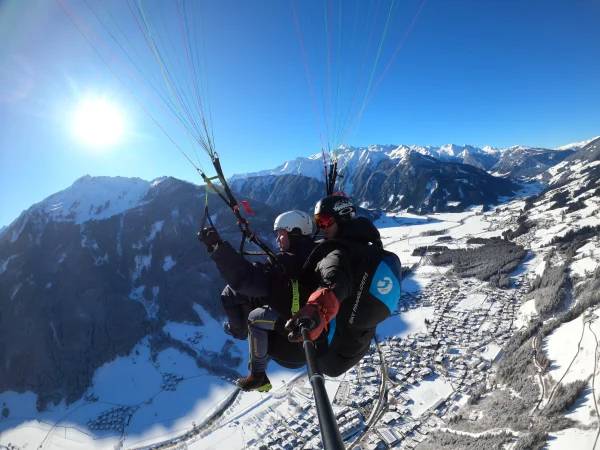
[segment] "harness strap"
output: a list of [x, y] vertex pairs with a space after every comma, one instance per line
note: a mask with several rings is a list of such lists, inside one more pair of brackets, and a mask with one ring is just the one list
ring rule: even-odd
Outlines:
[[293, 279], [295, 280], [291, 280], [292, 282], [293, 298], [292, 302], [292, 306], [291, 310], [293, 316], [295, 314], [299, 311], [300, 307], [299, 300], [300, 296], [299, 293], [298, 280]]

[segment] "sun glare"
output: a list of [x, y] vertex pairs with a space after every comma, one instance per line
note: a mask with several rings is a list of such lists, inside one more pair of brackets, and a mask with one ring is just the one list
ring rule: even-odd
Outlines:
[[78, 137], [87, 144], [96, 147], [106, 147], [117, 143], [123, 135], [124, 129], [124, 123], [122, 115], [116, 107], [103, 100], [96, 100], [84, 102], [75, 114], [74, 130]]

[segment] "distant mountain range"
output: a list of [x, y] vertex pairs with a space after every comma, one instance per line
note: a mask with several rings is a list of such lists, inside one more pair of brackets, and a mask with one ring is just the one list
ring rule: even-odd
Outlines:
[[[569, 144], [554, 150], [524, 146], [515, 146], [504, 149], [500, 149], [489, 147], [480, 148], [475, 146], [450, 144], [439, 147], [411, 145], [373, 145], [366, 147], [343, 146], [336, 151], [340, 167], [343, 173], [351, 178], [359, 166], [371, 166], [385, 160], [394, 160], [401, 159], [407, 152], [411, 151], [435, 158], [443, 162], [447, 162], [468, 164], [489, 172], [516, 177], [529, 176], [520, 174], [519, 166], [529, 158], [539, 159], [541, 164], [543, 159], [539, 155], [552, 155], [547, 157], [549, 166], [541, 167], [529, 171], [537, 175], [549, 168], [595, 139]], [[323, 164], [321, 153], [306, 157], [298, 157], [294, 160], [288, 161], [275, 168], [249, 173], [232, 175], [231, 180], [261, 176], [273, 175], [278, 176], [288, 174], [300, 175], [323, 180]], [[527, 163], [530, 167], [536, 165]], [[350, 192], [352, 187], [347, 187]]]
[[[343, 178], [337, 188], [354, 198], [357, 204], [364, 208], [392, 211], [406, 210], [411, 212], [422, 213], [449, 211], [462, 211], [470, 205], [497, 204], [502, 198], [514, 195], [519, 187], [510, 180], [493, 176], [483, 170], [467, 164], [446, 162], [410, 149], [403, 148], [388, 154], [380, 150], [363, 150], [345, 154], [349, 162], [343, 169]], [[324, 182], [310, 176], [289, 173], [282, 175], [267, 175], [233, 179], [231, 183], [232, 189], [277, 208], [295, 208], [309, 211], [324, 194], [325, 190]], [[307, 169], [313, 168], [312, 160], [308, 160]]]
[[[539, 176], [594, 140], [589, 140], [564, 146], [557, 150], [520, 146], [503, 149], [449, 144], [441, 147], [406, 145], [375, 145], [363, 148], [343, 147], [336, 151], [340, 176], [335, 188], [354, 198], [363, 207], [393, 211], [404, 210], [422, 213], [446, 211], [461, 211], [473, 204], [497, 204], [501, 198], [513, 195], [519, 187], [509, 179], [531, 179]], [[309, 210], [325, 192], [322, 154], [316, 154], [309, 157], [298, 157], [275, 168], [252, 173], [233, 175], [229, 181], [234, 190], [278, 208], [291, 208]]]

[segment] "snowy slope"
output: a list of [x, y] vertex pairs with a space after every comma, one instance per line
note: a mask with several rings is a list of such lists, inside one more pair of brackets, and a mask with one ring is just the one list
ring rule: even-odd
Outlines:
[[587, 183], [597, 183], [600, 178], [600, 137], [591, 141], [581, 148], [576, 151], [559, 164], [549, 169], [542, 175], [542, 179], [551, 185], [561, 184], [571, 180], [587, 178]]
[[91, 177], [87, 175], [76, 181], [73, 185], [66, 189], [50, 196], [35, 206], [45, 211], [56, 221], [73, 221], [79, 225], [88, 220], [101, 220], [121, 213], [138, 205], [154, 182], [148, 182], [138, 178], [112, 177]]
[[13, 243], [17, 241], [22, 231], [32, 219], [39, 229], [50, 221], [59, 222], [71, 222], [79, 225], [92, 220], [98, 221], [121, 214], [142, 204], [144, 198], [152, 187], [158, 186], [164, 178], [149, 182], [138, 178], [112, 177], [91, 177], [87, 175], [77, 180], [68, 188], [50, 196], [23, 212], [8, 228], [11, 228], [10, 241]]
[[532, 178], [561, 162], [571, 154], [574, 150], [565, 150], [561, 151], [530, 147], [526, 146], [513, 146], [503, 151], [499, 160], [491, 169], [494, 174], [500, 176], [509, 176], [519, 178]]
[[597, 136], [590, 139], [584, 141], [578, 142], [573, 143], [561, 146], [556, 148], [556, 150], [577, 150], [582, 148], [591, 142], [599, 138], [600, 138], [600, 136]]

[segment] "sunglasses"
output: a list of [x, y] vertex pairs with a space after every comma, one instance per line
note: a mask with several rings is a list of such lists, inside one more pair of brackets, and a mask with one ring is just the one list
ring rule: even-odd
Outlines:
[[333, 215], [328, 213], [319, 213], [321, 214], [316, 214], [314, 217], [314, 222], [318, 229], [325, 229], [330, 227], [335, 223], [335, 219]]

